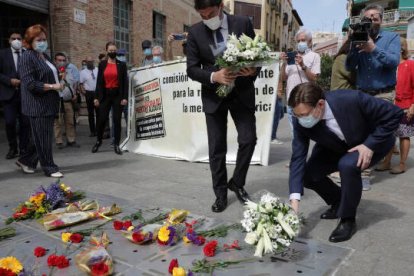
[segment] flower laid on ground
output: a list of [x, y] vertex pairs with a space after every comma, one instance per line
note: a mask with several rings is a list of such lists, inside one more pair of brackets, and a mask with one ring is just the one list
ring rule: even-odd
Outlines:
[[9, 257], [1, 258], [0, 261], [0, 269], [2, 269], [6, 276], [9, 272], [14, 273], [11, 275], [17, 275], [21, 272], [23, 271], [23, 266], [19, 260], [13, 256], [7, 256]]
[[42, 257], [46, 255], [47, 250], [45, 248], [38, 246], [40, 247], [36, 247], [34, 250], [34, 256], [38, 257]]
[[241, 227], [240, 223], [234, 223], [236, 224], [226, 225], [222, 225], [218, 226], [215, 228], [203, 231], [197, 231], [198, 235], [200, 235], [206, 238], [209, 237], [223, 237], [227, 236], [229, 230], [232, 230], [241, 229]]
[[161, 226], [157, 224], [147, 224], [149, 225], [133, 227], [133, 226], [129, 227], [129, 230], [125, 231], [122, 231], [122, 234], [129, 240], [134, 243], [139, 244], [145, 244], [151, 242], [152, 242], [156, 239]]
[[157, 240], [160, 245], [164, 245], [171, 246], [176, 244], [178, 240], [178, 235], [176, 227], [165, 225], [161, 227], [158, 232]]
[[195, 220], [190, 223], [185, 223], [186, 228], [185, 235], [182, 240], [186, 243], [190, 243], [201, 246], [202, 245], [205, 243], [205, 238], [202, 236], [197, 234], [194, 228], [195, 226], [199, 224], [199, 221]]
[[224, 251], [237, 250], [241, 250], [241, 248], [239, 244], [239, 242], [240, 241], [237, 240], [233, 241], [233, 243], [229, 244], [224, 243], [226, 244], [223, 245], [223, 249]]
[[5, 239], [10, 238], [16, 235], [16, 230], [12, 227], [5, 227], [0, 229], [0, 241], [4, 240]]
[[256, 250], [254, 256], [260, 257], [264, 254], [281, 251], [290, 245], [299, 232], [300, 222], [299, 218], [290, 206], [282, 201], [277, 197], [270, 193], [266, 193], [261, 198], [259, 203], [257, 204], [251, 201], [248, 201], [245, 206], [246, 209], [243, 214], [244, 218], [241, 222], [243, 227], [247, 232], [245, 239], [245, 242], [252, 245], [256, 245]]
[[0, 275], [3, 276], [16, 276], [17, 274], [12, 272], [10, 269], [8, 269], [0, 268]]
[[61, 235], [61, 237], [62, 241], [66, 243], [70, 242], [74, 243], [78, 243], [82, 242], [84, 237], [81, 234], [77, 233], [63, 232]]
[[113, 223], [113, 228], [116, 230], [128, 230], [128, 228], [132, 226], [132, 224], [131, 220], [122, 221], [116, 220]]
[[29, 219], [37, 219], [43, 217], [47, 213], [60, 207], [72, 200], [77, 200], [83, 197], [85, 195], [81, 192], [72, 192], [70, 188], [64, 184], [57, 180], [57, 182], [50, 184], [46, 189], [42, 186], [37, 189], [29, 198], [28, 200], [24, 202], [19, 204], [12, 216], [6, 220], [6, 224], [10, 224], [14, 221]]
[[204, 246], [203, 251], [204, 255], [208, 257], [212, 257], [215, 256], [218, 244], [219, 243], [215, 240], [209, 242]]
[[[260, 67], [265, 65], [269, 65], [276, 62], [276, 60], [272, 60], [270, 56], [270, 49], [266, 42], [257, 34], [254, 39], [244, 34], [242, 34], [239, 38], [234, 34], [230, 34], [226, 44], [226, 49], [222, 55], [216, 59], [216, 65], [222, 68], [227, 68], [236, 73], [242, 68], [249, 67]], [[232, 85], [220, 85], [216, 92], [219, 97], [226, 97], [231, 91], [234, 86], [234, 82]]]
[[168, 271], [171, 275], [176, 276], [193, 276], [193, 274], [189, 269], [188, 273], [183, 267], [180, 267], [177, 259], [172, 259], [169, 265]]
[[77, 254], [75, 258], [77, 266], [83, 271], [89, 275], [98, 276], [105, 276], [113, 274], [113, 261], [111, 257], [106, 249], [110, 242], [106, 233], [103, 232], [99, 235], [92, 234], [90, 240], [90, 247]]
[[62, 269], [67, 267], [70, 265], [69, 260], [65, 257], [67, 256], [61, 255], [52, 254], [48, 256], [47, 263], [49, 267], [57, 267], [58, 269]]
[[173, 209], [169, 214], [166, 222], [167, 224], [171, 224], [173, 225], [181, 223], [185, 220], [189, 213], [189, 212], [185, 210]]
[[228, 266], [238, 264], [244, 262], [249, 262], [256, 261], [253, 259], [244, 259], [227, 261], [221, 260], [212, 260], [202, 259], [200, 260], [195, 260], [193, 261], [193, 265], [191, 269], [192, 272], [199, 273], [209, 273], [209, 274], [214, 276], [213, 271], [218, 268], [227, 268]]

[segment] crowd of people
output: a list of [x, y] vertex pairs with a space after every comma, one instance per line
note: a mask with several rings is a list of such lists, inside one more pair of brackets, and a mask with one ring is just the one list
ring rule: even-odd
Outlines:
[[[341, 219], [329, 239], [332, 243], [349, 240], [356, 231], [356, 214], [363, 190], [371, 188], [362, 180], [370, 178], [370, 168], [379, 162], [375, 170], [397, 174], [406, 172], [410, 139], [414, 134], [414, 61], [409, 60], [406, 40], [395, 33], [381, 29], [384, 9], [379, 5], [368, 5], [361, 13], [361, 18], [367, 18], [372, 22], [367, 41], [356, 41], [350, 35], [334, 58], [330, 92], [324, 91], [316, 84], [321, 71], [321, 56], [312, 51], [312, 33], [302, 27], [295, 36], [297, 49], [281, 53], [281, 72], [277, 91], [272, 134], [272, 144], [282, 144], [277, 137], [278, 122], [284, 114], [283, 97], [287, 102], [287, 112], [292, 138], [292, 155], [290, 160], [289, 197], [293, 209], [297, 212], [305, 187], [314, 190], [330, 207], [321, 215], [321, 219]], [[23, 38], [18, 32], [12, 32], [9, 39], [10, 47], [0, 52], [0, 99], [3, 103], [9, 149], [6, 159], [19, 157], [16, 163], [24, 173], [34, 173], [38, 163], [47, 176], [59, 178], [63, 176], [52, 155], [53, 142], [59, 148], [80, 146], [76, 140], [76, 120], [80, 96], [84, 97], [87, 105], [90, 137], [97, 137], [91, 153], [97, 153], [104, 138], [109, 135], [109, 116], [111, 112], [113, 145], [115, 154], [122, 154], [120, 147], [122, 113], [127, 118], [128, 94], [128, 70], [126, 62], [127, 52], [111, 41], [106, 44], [106, 53], [99, 55], [99, 65], [95, 66], [94, 57], [85, 57], [80, 72], [64, 52], [55, 53], [53, 61], [46, 53], [48, 49], [47, 31], [40, 24], [28, 27]], [[227, 206], [227, 192], [232, 190], [243, 205], [251, 198], [244, 188], [248, 169], [256, 144], [256, 130], [254, 82], [259, 72], [258, 68], [246, 67], [235, 73], [227, 68], [218, 68], [215, 64], [215, 57], [206, 45], [220, 49], [224, 38], [230, 34], [255, 36], [250, 18], [225, 14], [223, 1], [214, 0], [194, 0], [195, 8], [203, 20], [191, 27], [188, 32], [168, 36], [167, 58], [172, 59], [172, 42], [182, 41], [183, 55], [187, 57], [187, 75], [202, 84], [201, 97], [206, 118], [210, 166], [214, 191], [216, 198], [211, 208], [213, 212], [223, 212]], [[226, 166], [227, 140], [227, 117], [230, 112], [238, 133], [238, 150], [236, 164], [232, 177], [228, 180]], [[141, 43], [143, 56], [140, 66], [149, 66], [163, 62], [164, 49], [148, 40]], [[219, 85], [234, 83], [232, 91], [225, 99], [214, 93]], [[399, 164], [394, 167], [390, 164], [397, 136], [401, 151]], [[310, 140], [316, 141], [308, 159]], [[335, 177], [340, 179], [340, 187], [333, 181]]]

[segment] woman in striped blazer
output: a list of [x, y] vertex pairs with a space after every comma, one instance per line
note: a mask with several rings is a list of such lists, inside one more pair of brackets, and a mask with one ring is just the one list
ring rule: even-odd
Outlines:
[[15, 163], [26, 173], [34, 173], [38, 162], [47, 176], [59, 178], [63, 176], [58, 167], [54, 162], [52, 152], [54, 119], [58, 111], [60, 98], [57, 91], [62, 89], [63, 85], [59, 83], [57, 68], [52, 64], [51, 60], [45, 53], [48, 47], [47, 43], [46, 30], [42, 25], [33, 25], [26, 30], [24, 41], [27, 50], [21, 55], [19, 66], [19, 72], [21, 80], [22, 108], [23, 115], [28, 116], [31, 128], [31, 140], [28, 146], [28, 151]]

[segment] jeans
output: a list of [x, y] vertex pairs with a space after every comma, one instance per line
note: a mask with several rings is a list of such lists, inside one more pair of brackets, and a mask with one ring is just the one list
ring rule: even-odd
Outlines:
[[281, 100], [278, 96], [276, 99], [275, 107], [274, 118], [273, 122], [272, 131], [271, 140], [277, 139], [277, 131], [280, 119], [283, 118], [284, 114], [283, 105], [282, 98]]

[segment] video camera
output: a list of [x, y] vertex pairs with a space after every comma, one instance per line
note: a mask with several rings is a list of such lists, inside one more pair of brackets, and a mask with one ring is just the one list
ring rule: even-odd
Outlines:
[[356, 43], [364, 43], [368, 41], [369, 39], [369, 34], [372, 27], [372, 21], [371, 19], [367, 17], [363, 17], [361, 21], [357, 23], [348, 25], [353, 31], [350, 37], [351, 42]]

